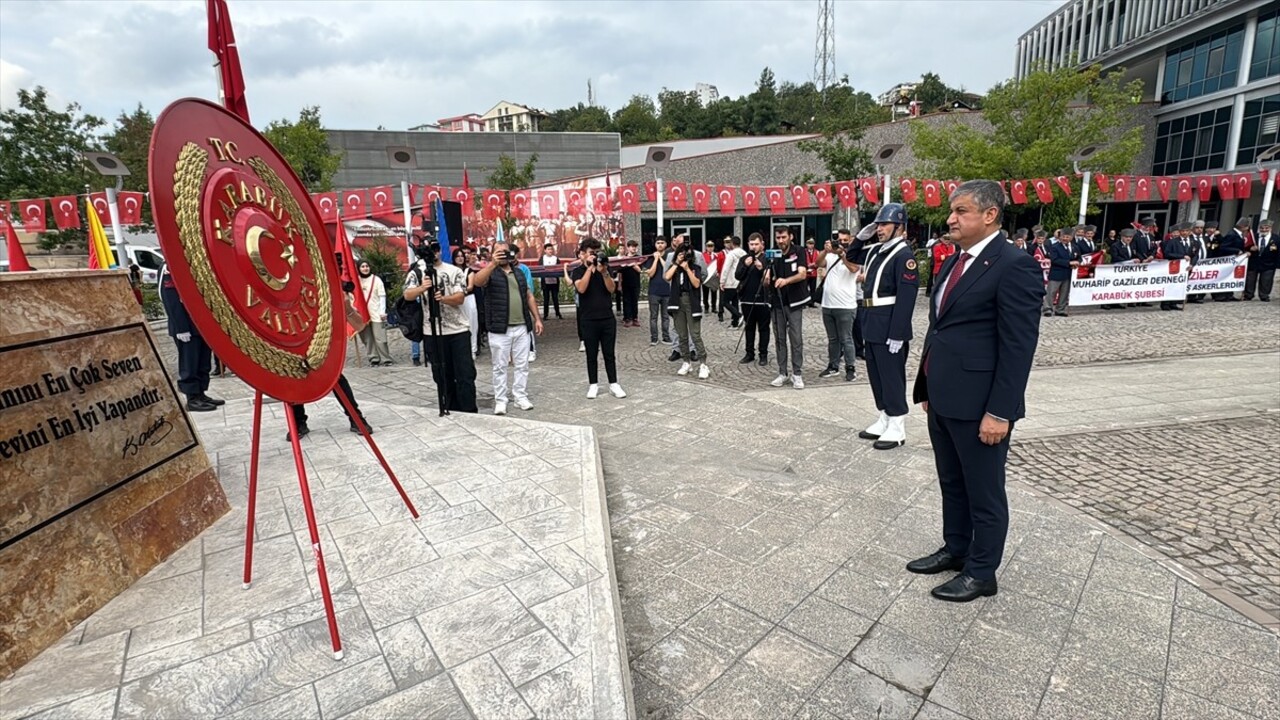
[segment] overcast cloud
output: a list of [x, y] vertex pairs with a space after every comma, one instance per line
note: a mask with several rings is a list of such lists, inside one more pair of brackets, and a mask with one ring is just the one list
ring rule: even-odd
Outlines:
[[[591, 78], [598, 103], [615, 111], [637, 92], [654, 96], [662, 87], [691, 90], [698, 81], [716, 85], [723, 97], [750, 93], [763, 66], [770, 66], [779, 80], [804, 81], [812, 76], [818, 4], [815, 0], [669, 2], [508, 0], [501, 2], [350, 2], [343, 0], [228, 0], [244, 68], [248, 102], [255, 124], [296, 115], [304, 105], [319, 105], [327, 127], [400, 129], [467, 112], [483, 113], [501, 99], [551, 110], [586, 101], [587, 80]], [[44, 85], [58, 102], [77, 101], [89, 112], [111, 119], [140, 102], [155, 115], [174, 99], [187, 96], [216, 97], [216, 82], [206, 36], [205, 3], [199, 0], [123, 0], [57, 1], [1, 0], [0, 5], [0, 107], [12, 107], [18, 89]], [[836, 3], [836, 68], [858, 89], [876, 94], [932, 70], [950, 85], [981, 92], [1012, 74], [1016, 39], [1064, 0], [849, 0]]]

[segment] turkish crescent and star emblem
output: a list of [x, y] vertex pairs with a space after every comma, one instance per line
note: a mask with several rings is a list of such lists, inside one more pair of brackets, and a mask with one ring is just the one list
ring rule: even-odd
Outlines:
[[289, 166], [264, 138], [235, 115], [209, 102], [186, 98], [169, 106], [157, 120], [153, 134], [149, 169], [153, 214], [162, 248], [179, 294], [195, 326], [216, 354], [246, 382], [266, 394], [291, 403], [311, 402], [331, 391], [343, 366], [342, 304], [333, 249], [313, 202]]

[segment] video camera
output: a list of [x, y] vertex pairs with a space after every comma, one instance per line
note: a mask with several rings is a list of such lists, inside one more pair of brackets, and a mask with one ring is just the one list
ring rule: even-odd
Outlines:
[[769, 248], [764, 251], [764, 257], [766, 261], [773, 262], [782, 258], [782, 251], [777, 248]]

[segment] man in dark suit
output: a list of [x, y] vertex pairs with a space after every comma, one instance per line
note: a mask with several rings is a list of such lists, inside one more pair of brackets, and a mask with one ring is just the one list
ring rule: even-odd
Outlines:
[[[1172, 235], [1162, 243], [1162, 254], [1164, 259], [1171, 260], [1188, 261], [1191, 256], [1190, 223], [1182, 222], [1171, 227]], [[1184, 309], [1184, 304], [1174, 301], [1162, 301], [1159, 308], [1163, 311], [1180, 311]]]
[[[1132, 241], [1137, 232], [1131, 228], [1121, 230], [1118, 240], [1109, 247], [1111, 264], [1131, 264], [1137, 260], [1137, 255], [1132, 245]], [[1126, 305], [1119, 303], [1101, 305], [1102, 310], [1123, 309]]]
[[[1207, 221], [1199, 234], [1193, 233], [1192, 240], [1192, 250], [1190, 260], [1193, 266], [1210, 256], [1209, 247], [1218, 231], [1218, 223], [1214, 221]], [[1198, 293], [1193, 295], [1188, 295], [1186, 302], [1194, 304], [1204, 304], [1206, 294]]]
[[1138, 255], [1138, 259], [1142, 262], [1149, 262], [1155, 258], [1156, 250], [1159, 246], [1159, 227], [1154, 217], [1146, 217], [1141, 222], [1143, 227], [1134, 237], [1133, 246]]
[[1272, 224], [1270, 220], [1262, 220], [1259, 224], [1255, 242], [1249, 250], [1250, 254], [1248, 262], [1244, 292], [1244, 300], [1251, 300], [1256, 295], [1262, 302], [1269, 302], [1274, 280], [1280, 246], [1276, 237], [1272, 232]]
[[166, 263], [159, 273], [159, 294], [166, 311], [168, 331], [175, 341], [178, 357], [178, 388], [187, 398], [187, 410], [193, 412], [213, 411], [226, 402], [207, 395], [210, 379], [212, 355], [210, 347], [206, 344], [181, 301]]
[[[1225, 234], [1210, 246], [1210, 257], [1233, 257], [1247, 252], [1245, 236], [1250, 226], [1250, 220], [1246, 217], [1241, 217], [1236, 221], [1233, 229]], [[1218, 302], [1234, 302], [1240, 300], [1231, 292], [1213, 293], [1213, 299]]]
[[1051, 315], [1067, 316], [1071, 279], [1080, 264], [1066, 236], [1059, 236], [1049, 245], [1048, 252], [1050, 264], [1047, 286], [1042, 314], [1047, 317]]
[[1039, 308], [1044, 292], [1041, 268], [1033, 259], [1005, 242], [1000, 228], [1007, 196], [995, 181], [977, 180], [963, 183], [950, 196], [949, 232], [963, 251], [943, 266], [939, 280], [943, 288], [930, 303], [930, 323], [913, 397], [928, 413], [928, 424], [941, 489], [944, 546], [932, 554], [906, 564], [910, 572], [928, 574], [961, 569], [961, 574], [931, 590], [935, 598], [959, 603], [997, 594], [996, 572], [1003, 555], [1009, 515], [1005, 486], [1005, 468], [1013, 424], [1025, 415], [1025, 391], [1039, 337]]

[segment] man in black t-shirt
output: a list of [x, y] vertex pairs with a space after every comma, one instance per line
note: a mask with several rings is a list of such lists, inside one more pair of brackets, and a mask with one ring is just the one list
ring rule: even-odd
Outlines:
[[[802, 377], [803, 353], [802, 322], [804, 308], [811, 301], [807, 284], [807, 268], [804, 254], [793, 244], [789, 228], [779, 226], [775, 232], [775, 243], [782, 256], [766, 262], [765, 282], [773, 290], [771, 300], [776, 359], [780, 373], [770, 384], [775, 387], [781, 387], [789, 378], [794, 388], [803, 390], [804, 384]], [[790, 349], [790, 368], [788, 368], [788, 345]]]
[[[638, 265], [630, 265], [619, 268], [618, 277], [621, 287], [623, 306], [623, 326], [639, 327], [638, 314], [638, 304], [640, 292], [640, 269]], [[624, 257], [634, 257], [638, 255], [638, 243], [632, 240], [627, 242]]]
[[598, 396], [598, 354], [603, 354], [610, 393], [619, 399], [627, 396], [618, 382], [615, 353], [617, 333], [617, 322], [612, 309], [611, 298], [618, 286], [608, 267], [608, 258], [601, 250], [600, 242], [592, 238], [586, 238], [579, 247], [578, 254], [580, 265], [571, 271], [570, 276], [578, 296], [579, 327], [585, 347], [589, 386], [587, 394], [589, 400]]

